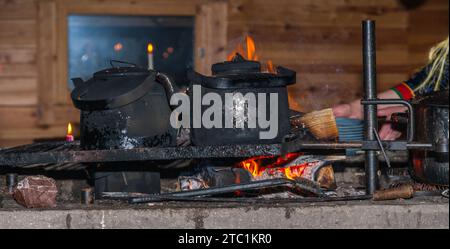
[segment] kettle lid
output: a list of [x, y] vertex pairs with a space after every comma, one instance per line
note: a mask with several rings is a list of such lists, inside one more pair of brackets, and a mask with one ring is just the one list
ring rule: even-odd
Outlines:
[[136, 67], [114, 67], [95, 72], [92, 78], [83, 83], [78, 83], [71, 95], [72, 100], [76, 108], [83, 110], [104, 110], [117, 108], [135, 101], [143, 96], [148, 92], [155, 81], [156, 72], [154, 71]]

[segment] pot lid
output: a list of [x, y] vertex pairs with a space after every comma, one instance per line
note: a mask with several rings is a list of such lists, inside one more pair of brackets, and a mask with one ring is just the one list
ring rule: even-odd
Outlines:
[[137, 67], [113, 67], [94, 73], [92, 78], [85, 82], [79, 82], [79, 78], [74, 90], [72, 91], [71, 96], [73, 102], [76, 107], [82, 110], [101, 110], [117, 108], [121, 106], [126, 105], [144, 96], [150, 89], [155, 80], [156, 72]]
[[200, 84], [205, 87], [219, 89], [259, 88], [280, 87], [296, 83], [296, 72], [283, 67], [277, 67], [277, 74], [269, 73], [265, 73], [261, 72], [261, 62], [245, 60], [238, 52], [231, 61], [222, 62], [212, 65], [212, 76], [205, 76], [191, 70], [188, 74], [189, 80], [196, 84]]

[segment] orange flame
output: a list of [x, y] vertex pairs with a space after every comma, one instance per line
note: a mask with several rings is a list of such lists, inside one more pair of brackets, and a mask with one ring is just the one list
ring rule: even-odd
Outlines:
[[[256, 47], [255, 42], [253, 38], [247, 35], [246, 35], [244, 39], [244, 44], [241, 42], [239, 42], [236, 48], [227, 56], [227, 61], [231, 61], [236, 54], [237, 53], [238, 53], [243, 56], [246, 60], [256, 61], [258, 60], [258, 56], [256, 53]], [[244, 47], [245, 44], [245, 49]]]
[[267, 63], [267, 70], [269, 73], [273, 73], [275, 74], [277, 73], [274, 66], [272, 61], [270, 60], [268, 60]]
[[[243, 168], [247, 170], [253, 177], [259, 177], [266, 171], [271, 171], [272, 173], [276, 172], [282, 174], [289, 179], [294, 179], [302, 176], [306, 165], [298, 165], [286, 167], [281, 167], [289, 162], [304, 154], [302, 153], [290, 153], [283, 157], [259, 156], [244, 160], [244, 161], [240, 162], [238, 166]], [[260, 166], [264, 163], [261, 161], [271, 161], [265, 166]]]
[[73, 129], [71, 123], [69, 122], [67, 126], [67, 135], [73, 135]]
[[296, 166], [292, 166], [284, 168], [284, 173], [287, 178], [293, 180], [296, 178], [303, 176], [303, 174], [307, 165], [294, 165]]
[[[243, 40], [237, 44], [237, 46], [227, 57], [227, 61], [231, 61], [236, 54], [238, 53], [242, 56], [247, 60], [253, 61], [257, 61], [259, 60], [259, 56], [256, 51], [256, 47], [254, 39], [250, 36], [246, 35]], [[277, 73], [272, 61], [268, 60], [266, 66], [267, 72], [276, 74]]]
[[257, 60], [255, 59], [256, 55], [256, 48], [255, 43], [252, 37], [248, 36], [246, 36], [247, 58], [249, 60]]

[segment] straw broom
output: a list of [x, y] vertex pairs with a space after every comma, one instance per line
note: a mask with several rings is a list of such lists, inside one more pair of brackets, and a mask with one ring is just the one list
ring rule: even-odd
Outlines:
[[338, 130], [336, 122], [335, 117], [331, 108], [326, 109], [309, 113], [297, 118], [291, 120], [291, 124], [295, 126], [301, 126], [306, 128], [312, 133], [314, 137], [321, 140], [326, 139], [334, 139], [338, 137]]

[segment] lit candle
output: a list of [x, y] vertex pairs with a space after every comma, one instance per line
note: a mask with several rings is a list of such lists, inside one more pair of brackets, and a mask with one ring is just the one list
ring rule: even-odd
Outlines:
[[71, 123], [69, 121], [67, 128], [66, 141], [69, 142], [73, 142], [74, 140], [73, 131]]
[[153, 70], [154, 68], [154, 61], [153, 54], [154, 48], [153, 44], [149, 43], [147, 47], [148, 61], [148, 68], [149, 70]]

